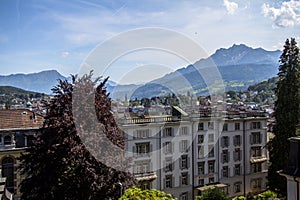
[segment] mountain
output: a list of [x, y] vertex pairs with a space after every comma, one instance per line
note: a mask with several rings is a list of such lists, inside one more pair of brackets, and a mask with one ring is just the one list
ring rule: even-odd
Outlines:
[[[169, 93], [185, 93], [188, 91], [193, 91], [195, 95], [208, 95], [209, 91], [216, 90], [220, 87], [224, 87], [227, 90], [244, 90], [249, 86], [275, 76], [278, 72], [279, 63], [278, 62], [281, 52], [282, 51], [269, 51], [259, 48], [254, 49], [243, 44], [235, 45], [227, 49], [222, 48], [217, 50], [213, 55], [205, 59], [201, 59], [193, 64], [177, 70], [151, 82], [136, 87], [137, 89], [130, 95], [135, 98], [147, 97]], [[124, 98], [124, 96], [118, 94], [118, 88], [113, 91], [115, 97]], [[219, 77], [223, 82], [221, 86], [216, 83]], [[212, 88], [208, 91], [208, 86], [212, 86], [216, 88]], [[124, 86], [122, 86], [122, 90], [125, 91]]]
[[49, 71], [44, 71], [36, 73], [28, 74], [14, 74], [6, 76], [0, 76], [0, 86], [12, 86], [26, 90], [39, 92], [42, 93], [50, 94], [53, 87], [53, 86], [57, 85], [57, 80], [59, 79], [63, 80], [67, 79], [67, 78], [63, 76], [58, 72], [55, 70], [47, 70]]
[[[250, 85], [266, 80], [277, 75], [279, 63], [278, 62], [281, 51], [268, 51], [261, 48], [252, 48], [240, 43], [240, 45], [234, 45], [227, 49], [223, 48], [219, 49], [209, 57], [198, 61], [194, 63], [145, 84], [120, 85], [110, 80], [106, 84], [107, 90], [110, 92], [113, 99], [124, 99], [126, 95], [128, 99], [167, 95], [171, 93], [179, 94], [185, 94], [189, 91], [196, 95], [208, 95], [208, 92], [223, 87], [227, 90], [244, 90]], [[50, 94], [52, 89], [57, 83], [57, 79], [68, 79], [57, 72], [53, 70], [30, 74], [15, 74], [7, 76], [0, 76], [0, 86], [12, 86], [21, 88], [27, 90]], [[217, 83], [218, 79], [222, 80], [224, 83]], [[210, 90], [207, 89], [210, 85]]]

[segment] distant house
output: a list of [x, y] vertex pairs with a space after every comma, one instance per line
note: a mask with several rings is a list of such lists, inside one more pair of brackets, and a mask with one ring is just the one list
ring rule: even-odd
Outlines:
[[35, 134], [38, 134], [43, 124], [44, 119], [42, 115], [37, 114], [32, 111], [24, 109], [16, 109], [14, 110], [0, 110], [0, 152], [1, 176], [6, 178], [5, 188], [4, 192], [7, 198], [11, 195], [15, 199], [19, 199], [19, 186], [21, 179], [18, 169], [19, 162], [17, 159], [26, 148], [32, 145], [32, 141]]

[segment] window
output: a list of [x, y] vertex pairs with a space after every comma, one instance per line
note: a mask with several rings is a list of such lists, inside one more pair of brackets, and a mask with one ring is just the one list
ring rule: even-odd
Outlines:
[[215, 181], [214, 182], [214, 177], [210, 177], [209, 179], [209, 183], [214, 183]]
[[251, 132], [250, 140], [251, 144], [260, 144], [261, 142], [261, 133], [259, 132], [253, 132], [252, 134]]
[[148, 162], [137, 162], [136, 164], [135, 162], [136, 169], [136, 173], [143, 173], [150, 172], [150, 163]]
[[202, 175], [205, 174], [205, 162], [198, 162], [198, 175]]
[[210, 173], [214, 173], [215, 169], [214, 171], [214, 161], [209, 161], [208, 164], [208, 172]]
[[186, 191], [184, 194], [183, 192], [180, 196], [180, 200], [188, 200], [188, 193]]
[[150, 143], [137, 143], [136, 146], [136, 155], [140, 157], [147, 156], [149, 156], [150, 150]]
[[240, 123], [235, 123], [235, 130], [240, 130]]
[[223, 131], [228, 131], [228, 124], [226, 122], [223, 126]]
[[187, 169], [188, 167], [188, 156], [186, 155], [182, 155], [181, 157], [181, 161], [180, 165], [181, 169]]
[[227, 136], [223, 136], [221, 142], [222, 140], [222, 145], [223, 149], [224, 147], [228, 147], [229, 145], [229, 137]]
[[208, 152], [208, 157], [214, 157], [214, 145], [210, 145], [208, 146], [209, 154]]
[[229, 161], [229, 154], [228, 150], [223, 150], [222, 153], [222, 162], [224, 163], [228, 163]]
[[251, 172], [254, 173], [261, 172], [262, 170], [262, 163], [252, 163], [251, 166]]
[[261, 157], [262, 156], [262, 152], [261, 147], [252, 147], [251, 150], [251, 156], [254, 157]]
[[204, 135], [198, 135], [198, 144], [202, 144], [204, 141]]
[[211, 142], [209, 143], [214, 142], [214, 134], [209, 134], [208, 137], [208, 142]]
[[150, 134], [150, 130], [149, 129], [146, 129], [142, 130], [137, 130], [136, 133], [136, 138], [148, 138]]
[[238, 165], [235, 165], [234, 170], [234, 174], [237, 175], [241, 175], [241, 168], [240, 164], [236, 164]]
[[171, 142], [165, 142], [164, 145], [164, 150], [165, 154], [172, 154], [173, 150], [173, 146]]
[[214, 122], [208, 122], [208, 129], [214, 129]]
[[181, 127], [180, 132], [181, 135], [188, 135], [188, 127]]
[[237, 193], [241, 192], [241, 182], [238, 182], [234, 183], [234, 192]]
[[9, 157], [5, 157], [2, 161], [2, 177], [5, 177], [6, 179], [6, 188], [12, 193], [14, 193], [14, 162], [13, 158]]
[[198, 184], [201, 186], [205, 185], [204, 184], [204, 179], [203, 178], [199, 178], [198, 180]]
[[190, 141], [186, 140], [183, 140], [179, 142], [179, 148], [180, 152], [187, 152], [188, 150], [189, 145], [188, 142]]
[[146, 190], [151, 189], [151, 182], [147, 181], [145, 181], [141, 183], [141, 188], [142, 190]]
[[203, 158], [204, 156], [204, 147], [202, 146], [198, 146], [198, 158]]
[[259, 122], [252, 122], [251, 127], [253, 129], [261, 129], [261, 123]]
[[198, 131], [204, 130], [204, 123], [203, 122], [199, 122], [198, 125]]
[[234, 152], [234, 161], [240, 161], [241, 159], [241, 150], [238, 148], [236, 148]]
[[241, 144], [241, 136], [239, 135], [235, 135], [233, 139], [234, 140], [233, 143], [234, 141], [234, 146], [240, 146]]
[[222, 169], [222, 175], [224, 178], [228, 178], [229, 176], [229, 170], [228, 166], [224, 166]]
[[166, 188], [172, 188], [173, 185], [172, 184], [173, 180], [172, 182], [172, 176], [168, 175], [169, 176], [166, 176], [165, 180], [165, 184]]
[[252, 189], [260, 189], [262, 184], [262, 179], [260, 178], [256, 179], [252, 179], [251, 183]]
[[173, 136], [173, 129], [170, 127], [166, 128], [165, 129], [164, 127], [163, 132], [164, 137], [168, 137]]
[[7, 135], [5, 136], [4, 137], [4, 145], [11, 145], [12, 141], [11, 136]]
[[188, 185], [188, 173], [182, 173], [181, 176], [181, 184], [184, 185]]
[[167, 160], [166, 158], [166, 162], [165, 171], [167, 172], [171, 172], [173, 169], [173, 165], [172, 158], [168, 158]]

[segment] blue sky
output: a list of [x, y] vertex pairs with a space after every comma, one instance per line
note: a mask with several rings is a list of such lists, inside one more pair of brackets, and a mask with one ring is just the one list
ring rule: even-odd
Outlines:
[[[2, 0], [0, 10], [0, 61], [1, 67], [0, 74], [28, 73], [51, 69], [55, 69], [64, 75], [75, 74], [80, 70], [80, 66], [88, 56], [98, 45], [120, 33], [134, 29], [148, 27], [154, 27], [165, 28], [180, 32], [199, 44], [209, 56], [219, 48], [227, 48], [235, 44], [243, 43], [254, 48], [261, 47], [270, 50], [281, 49], [286, 38], [295, 37], [300, 43], [300, 0], [277, 1], [273, 0], [268, 1], [258, 0], [203, 0], [199, 1], [149, 0], [138, 1], [124, 0], [116, 1], [104, 0], [100, 1], [94, 0], [72, 0], [68, 1], [54, 0]], [[132, 64], [138, 66], [143, 65], [143, 60], [132, 61], [132, 57], [130, 62], [126, 63], [126, 59], [118, 64], [127, 66], [128, 70], [135, 70], [135, 68], [129, 69]], [[171, 62], [173, 68], [165, 67], [157, 76], [183, 66], [183, 62]], [[142, 81], [146, 78], [141, 76], [136, 82]], [[139, 54], [139, 58], [144, 57]], [[199, 59], [204, 56], [199, 55]]]

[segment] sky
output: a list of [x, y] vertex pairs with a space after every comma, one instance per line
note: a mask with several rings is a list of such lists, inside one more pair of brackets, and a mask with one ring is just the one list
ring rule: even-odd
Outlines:
[[[67, 1], [55, 0], [1, 0], [0, 13], [0, 74], [5, 75], [19, 73], [32, 73], [56, 68], [62, 75], [76, 74], [82, 69], [97, 49], [107, 43], [116, 47], [125, 43], [115, 43], [118, 36], [128, 33], [138, 33], [142, 30], [152, 27], [183, 36], [194, 42], [205, 52], [188, 61], [180, 58], [177, 54], [172, 56], [171, 50], [166, 52], [156, 49], [140, 49], [118, 55], [102, 72], [105, 71], [105, 76], [111, 76], [112, 80], [124, 83], [133, 83], [142, 82], [156, 78], [210, 55], [220, 48], [228, 48], [235, 44], [243, 44], [255, 48], [261, 47], [267, 50], [274, 50], [281, 49], [284, 42], [287, 38], [294, 37], [300, 42], [300, 0], [288, 0], [284, 1], [268, 0], [190, 0], [186, 1], [166, 0], [145, 0], [141, 1], [123, 0], [116, 1], [112, 0], [71, 0]], [[131, 34], [126, 43], [136, 43], [144, 37], [136, 39], [138, 35]], [[168, 38], [160, 35], [155, 38], [157, 44], [166, 42]], [[113, 48], [108, 48], [105, 55], [114, 55]], [[185, 45], [178, 42], [174, 42], [180, 47]], [[103, 58], [104, 53], [98, 57]]]

